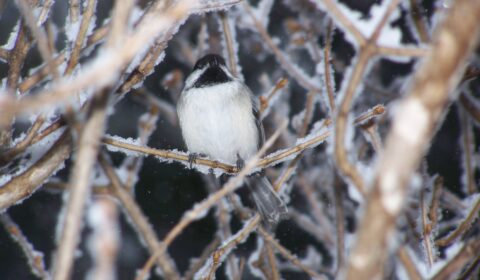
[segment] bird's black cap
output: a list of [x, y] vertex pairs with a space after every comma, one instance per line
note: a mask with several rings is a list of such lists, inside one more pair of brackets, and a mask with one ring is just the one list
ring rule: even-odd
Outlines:
[[226, 64], [224, 59], [219, 55], [213, 54], [209, 54], [198, 60], [194, 67], [193, 71], [206, 68], [206, 69], [198, 78], [193, 85], [194, 88], [201, 88], [215, 85], [228, 82], [232, 80], [225, 72], [220, 66], [225, 66]]
[[226, 64], [224, 58], [219, 55], [215, 54], [208, 54], [206, 55], [197, 61], [193, 69], [194, 70], [201, 69], [208, 65], [209, 66], [225, 66]]

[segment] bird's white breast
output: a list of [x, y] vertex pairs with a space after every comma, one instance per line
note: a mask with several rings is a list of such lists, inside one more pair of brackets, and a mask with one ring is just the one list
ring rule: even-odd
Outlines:
[[237, 161], [237, 153], [242, 159], [246, 160], [255, 154], [258, 148], [258, 131], [252, 109], [252, 104], [249, 90], [239, 82], [234, 81], [227, 83], [201, 88], [192, 88], [183, 92], [178, 105], [178, 113], [183, 136], [189, 151], [193, 153], [205, 154], [213, 159], [219, 160], [233, 164]]

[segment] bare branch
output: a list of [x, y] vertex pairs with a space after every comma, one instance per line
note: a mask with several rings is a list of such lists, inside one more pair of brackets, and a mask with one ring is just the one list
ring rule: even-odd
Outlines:
[[73, 173], [70, 178], [71, 190], [66, 207], [64, 220], [60, 222], [63, 226], [60, 235], [61, 242], [58, 246], [55, 258], [53, 270], [53, 279], [59, 280], [68, 279], [73, 264], [74, 252], [79, 241], [80, 232], [82, 227], [82, 219], [84, 215], [85, 205], [91, 190], [91, 184], [90, 180], [97, 157], [98, 151], [104, 131], [105, 127], [106, 107], [110, 90], [108, 88], [103, 91], [92, 100], [92, 110], [89, 118], [82, 129], [81, 134], [78, 140], [78, 150], [73, 169]]
[[[434, 37], [434, 43], [431, 51], [417, 72], [409, 94], [401, 103], [397, 112], [400, 112], [395, 119], [386, 142], [386, 148], [379, 161], [373, 190], [369, 196], [365, 212], [359, 229], [358, 238], [351, 255], [347, 275], [347, 279], [369, 279], [382, 276], [384, 263], [388, 254], [388, 238], [394, 231], [396, 218], [401, 212], [404, 199], [410, 178], [425, 152], [439, 119], [448, 103], [449, 95], [460, 80], [466, 59], [474, 47], [477, 38], [471, 34], [479, 34], [479, 27], [476, 21], [480, 15], [480, 2], [473, 4], [469, 1], [457, 1], [448, 12], [443, 23], [439, 25]], [[443, 62], [440, 66], [438, 60]]]
[[35, 250], [32, 245], [27, 239], [17, 224], [12, 220], [8, 214], [4, 213], [0, 215], [0, 222], [11, 237], [21, 248], [26, 258], [31, 270], [33, 274], [43, 279], [49, 279], [49, 273], [45, 270], [45, 266], [44, 262], [43, 253]]

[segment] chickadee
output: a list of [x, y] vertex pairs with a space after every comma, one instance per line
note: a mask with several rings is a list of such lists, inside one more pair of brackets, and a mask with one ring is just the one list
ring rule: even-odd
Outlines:
[[[191, 155], [204, 155], [213, 159], [243, 167], [244, 162], [255, 155], [264, 142], [264, 130], [259, 118], [258, 105], [248, 87], [241, 81], [233, 76], [226, 66], [225, 61], [221, 56], [214, 54], [209, 54], [198, 60], [186, 81], [177, 105], [177, 111], [184, 140]], [[265, 222], [270, 225], [276, 224], [282, 216], [287, 213], [287, 208], [281, 199], [277, 196], [270, 183], [263, 173], [249, 176], [246, 181], [258, 210]]]

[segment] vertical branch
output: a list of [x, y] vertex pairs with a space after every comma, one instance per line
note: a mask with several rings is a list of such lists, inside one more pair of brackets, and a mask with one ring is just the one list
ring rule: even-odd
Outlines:
[[228, 64], [229, 68], [232, 72], [232, 73], [235, 77], [239, 77], [240, 74], [237, 68], [237, 61], [236, 57], [237, 55], [234, 48], [234, 40], [231, 28], [232, 28], [229, 23], [227, 14], [223, 11], [222, 10], [219, 14], [221, 21], [223, 30], [223, 34], [225, 38], [226, 49], [228, 56]]
[[53, 279], [58, 280], [68, 279], [73, 265], [74, 253], [78, 243], [80, 235], [86, 202], [90, 194], [90, 181], [97, 158], [98, 150], [105, 127], [106, 107], [110, 90], [106, 87], [101, 93], [96, 95], [91, 103], [92, 107], [88, 118], [82, 130], [77, 144], [78, 150], [75, 162], [73, 166], [73, 173], [70, 178], [70, 193], [68, 197], [65, 216], [63, 216], [64, 220], [59, 222], [62, 226], [59, 241], [61, 241], [58, 246], [54, 262]]
[[458, 0], [449, 10], [443, 22], [439, 25], [434, 37], [432, 48], [416, 74], [409, 93], [399, 105], [398, 113], [394, 121], [386, 142], [385, 150], [378, 163], [373, 190], [368, 198], [365, 212], [359, 228], [357, 240], [349, 260], [347, 279], [369, 279], [382, 277], [384, 264], [388, 254], [389, 241], [388, 237], [392, 235], [394, 231], [396, 219], [401, 212], [409, 181], [414, 171], [419, 164], [433, 136], [436, 126], [449, 102], [449, 95], [458, 83], [466, 63], [466, 59], [474, 48], [480, 29], [477, 20], [480, 16], [480, 2], [474, 2], [463, 0]]
[[72, 23], [77, 22], [80, 15], [80, 0], [70, 0], [69, 5], [69, 9], [70, 19]]
[[[79, 55], [85, 39], [92, 17], [94, 13], [96, 4], [96, 0], [88, 0], [86, 9], [84, 13], [80, 24], [80, 28], [76, 39], [69, 59], [65, 71], [64, 75], [70, 75], [73, 71], [79, 60]], [[79, 3], [73, 0], [70, 3], [71, 18], [73, 22], [77, 22], [79, 14], [75, 14], [79, 11], [78, 7]]]
[[45, 31], [37, 25], [37, 20], [36, 20], [32, 11], [32, 7], [24, 0], [16, 0], [18, 6], [26, 23], [28, 26], [34, 38], [37, 40], [38, 48], [43, 59], [47, 65], [50, 73], [53, 77], [58, 77], [58, 74], [56, 70], [55, 65], [53, 62], [53, 52], [50, 46], [48, 37]]
[[461, 124], [461, 131], [462, 151], [463, 169], [462, 180], [465, 188], [464, 191], [469, 195], [476, 193], [477, 189], [475, 182], [474, 173], [475, 166], [474, 165], [475, 162], [472, 158], [475, 152], [474, 149], [474, 145], [475, 141], [473, 133], [473, 125], [470, 117], [467, 112], [458, 106]]
[[343, 188], [342, 183], [338, 175], [334, 174], [335, 178], [333, 186], [334, 190], [335, 215], [336, 231], [337, 258], [337, 267], [336, 271], [337, 275], [342, 267], [344, 266], [344, 262], [345, 256], [344, 257], [345, 247], [345, 223], [344, 221], [345, 217], [343, 201]]
[[93, 232], [89, 240], [92, 258], [94, 261], [94, 267], [90, 274], [91, 279], [98, 279], [111, 280], [116, 279], [115, 274], [115, 267], [120, 241], [118, 221], [118, 211], [114, 202], [108, 198], [100, 198], [89, 208], [88, 219]]
[[[122, 204], [127, 216], [133, 221], [136, 230], [138, 231], [142, 238], [147, 244], [150, 252], [152, 255], [161, 244], [148, 220], [143, 214], [140, 208], [133, 198], [129, 191], [122, 184], [117, 174], [106, 159], [104, 155], [100, 155], [100, 165], [105, 172], [111, 184], [112, 184], [113, 192]], [[168, 279], [181, 279], [173, 261], [167, 252], [157, 258], [157, 263]]]
[[423, 229], [422, 236], [423, 241], [425, 250], [427, 255], [427, 259], [429, 267], [430, 269], [433, 265], [435, 260], [434, 259], [434, 250], [430, 235], [432, 230], [431, 225], [428, 223], [427, 218], [427, 212], [428, 214], [427, 207], [425, 201], [425, 190], [421, 188], [420, 193], [420, 212], [422, 221], [422, 225]]
[[326, 34], [324, 52], [324, 75], [325, 79], [326, 91], [328, 97], [331, 119], [335, 114], [336, 109], [335, 105], [334, 88], [332, 79], [331, 58], [332, 35], [334, 27], [332, 20], [329, 20]]

